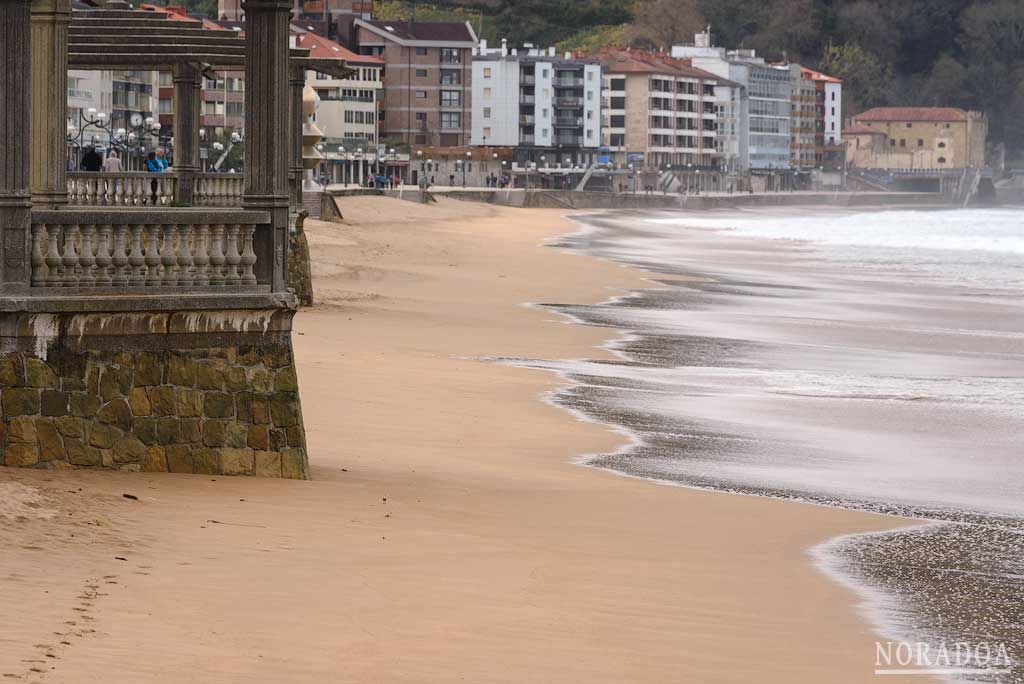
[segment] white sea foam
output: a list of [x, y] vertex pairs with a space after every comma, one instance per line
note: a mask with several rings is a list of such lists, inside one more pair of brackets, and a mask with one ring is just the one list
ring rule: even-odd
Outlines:
[[865, 247], [918, 248], [932, 250], [978, 251], [1024, 255], [1024, 211], [1005, 209], [969, 211], [896, 211], [845, 213], [812, 213], [799, 216], [782, 216], [737, 214], [727, 217], [702, 216], [692, 215], [681, 217], [650, 219], [650, 223], [689, 227], [731, 229], [741, 235], [774, 239], [798, 240], [822, 244]]

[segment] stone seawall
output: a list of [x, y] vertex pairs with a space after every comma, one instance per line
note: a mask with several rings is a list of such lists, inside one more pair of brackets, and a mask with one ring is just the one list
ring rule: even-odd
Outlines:
[[109, 314], [6, 314], [0, 317], [0, 460], [4, 465], [52, 469], [101, 468], [134, 471], [307, 478], [308, 463], [295, 367], [290, 340], [292, 310], [172, 313], [160, 312]]

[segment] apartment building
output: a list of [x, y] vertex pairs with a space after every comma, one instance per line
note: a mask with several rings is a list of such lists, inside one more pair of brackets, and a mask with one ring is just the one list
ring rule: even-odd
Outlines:
[[509, 47], [505, 40], [500, 48], [490, 48], [482, 40], [472, 63], [472, 112], [471, 145], [515, 148], [514, 160], [521, 163], [550, 159], [559, 167], [583, 167], [593, 162], [601, 143], [601, 65], [595, 60], [574, 58], [570, 55], [558, 56], [554, 48], [538, 49], [528, 44], [521, 50]]
[[355, 150], [361, 147], [377, 146], [379, 139], [379, 97], [382, 91], [382, 76], [384, 61], [380, 57], [359, 55], [333, 41], [311, 32], [300, 32], [295, 39], [296, 47], [310, 49], [310, 56], [319, 59], [342, 59], [354, 72], [344, 79], [309, 70], [306, 75], [306, 83], [315, 90], [321, 102], [314, 119], [325, 137], [324, 144], [341, 146]]
[[741, 170], [768, 171], [787, 170], [791, 169], [792, 104], [794, 75], [801, 69], [798, 65], [779, 65], [767, 63], [752, 50], [730, 50], [712, 45], [711, 35], [705, 32], [696, 35], [693, 45], [673, 46], [671, 56], [688, 60], [693, 66], [738, 84], [741, 99], [737, 124], [747, 132], [746, 136], [738, 136], [736, 141], [739, 147], [736, 152]]
[[853, 117], [853, 125], [843, 132], [846, 143], [847, 159], [851, 166], [865, 169], [942, 170], [984, 167], [985, 161], [985, 143], [987, 136], [987, 118], [983, 113], [953, 108], [913, 107], [886, 107], [872, 109]]
[[418, 146], [455, 147], [469, 145], [471, 131], [472, 53], [479, 41], [470, 23], [430, 22], [384, 22], [355, 19], [354, 24], [359, 55], [381, 57], [384, 62], [381, 137], [390, 142]]
[[831, 168], [842, 168], [844, 161], [844, 150], [842, 138], [842, 80], [804, 67], [802, 71], [802, 76], [811, 80], [815, 86], [816, 109], [815, 160], [817, 164]]
[[667, 168], [721, 170], [724, 154], [718, 139], [719, 111], [728, 111], [731, 135], [735, 135], [735, 118], [733, 107], [735, 84], [663, 53], [609, 48], [598, 52], [603, 72], [603, 145], [616, 165], [663, 169]]
[[113, 105], [113, 71], [80, 70], [73, 69], [68, 71], [68, 88], [67, 115], [68, 121], [78, 125], [79, 115], [93, 108], [99, 112], [111, 113]]
[[803, 68], [792, 73], [794, 77], [791, 100], [792, 104], [790, 146], [790, 165], [795, 170], [811, 170], [818, 162], [816, 142], [818, 115], [817, 90], [814, 82]]

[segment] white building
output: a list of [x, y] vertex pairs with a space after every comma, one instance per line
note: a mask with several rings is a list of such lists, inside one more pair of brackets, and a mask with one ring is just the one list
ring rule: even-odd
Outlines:
[[730, 50], [712, 46], [710, 33], [696, 34], [693, 46], [672, 46], [673, 57], [689, 59], [694, 66], [738, 83], [741, 91], [737, 123], [748, 135], [737, 135], [733, 143], [738, 147], [735, 151], [741, 169], [764, 170], [788, 170], [790, 166], [791, 113], [793, 80], [801, 75], [798, 66], [768, 64], [752, 50]]
[[601, 144], [601, 65], [596, 61], [557, 55], [554, 49], [540, 50], [528, 45], [521, 50], [509, 49], [505, 40], [500, 48], [488, 48], [486, 41], [482, 41], [473, 56], [471, 146], [516, 147], [516, 161], [536, 161], [542, 157], [556, 159], [560, 165], [583, 166], [591, 162]]
[[311, 32], [303, 32], [295, 35], [295, 47], [309, 49], [312, 58], [343, 60], [355, 73], [343, 79], [309, 70], [306, 75], [306, 82], [315, 90], [321, 101], [314, 118], [317, 125], [324, 134], [326, 143], [340, 144], [354, 150], [360, 147], [367, 149], [379, 143], [379, 100], [383, 85], [384, 60], [380, 57], [359, 55], [330, 40]]

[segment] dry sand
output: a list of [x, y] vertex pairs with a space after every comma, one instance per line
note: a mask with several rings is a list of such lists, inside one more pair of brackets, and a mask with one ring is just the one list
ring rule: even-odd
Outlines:
[[857, 599], [810, 565], [806, 549], [837, 534], [893, 526], [894, 519], [797, 504], [660, 486], [569, 464], [573, 456], [618, 447], [622, 437], [538, 400], [560, 380], [552, 374], [473, 360], [477, 356], [594, 357], [609, 331], [570, 324], [549, 312], [520, 305], [530, 301], [592, 302], [643, 284], [642, 273], [538, 245], [545, 239], [573, 228], [555, 211], [505, 209], [447, 201], [429, 207], [374, 197], [345, 200], [348, 225], [309, 224], [319, 305], [297, 316], [295, 343], [314, 481], [308, 482], [86, 472], [79, 473], [0, 470], [0, 681], [117, 683], [172, 682], [863, 682], [872, 680], [875, 636], [852, 608]]

